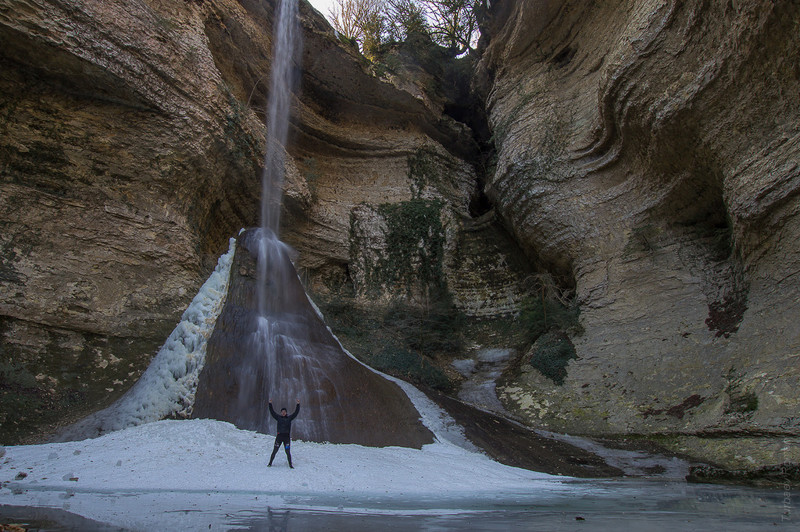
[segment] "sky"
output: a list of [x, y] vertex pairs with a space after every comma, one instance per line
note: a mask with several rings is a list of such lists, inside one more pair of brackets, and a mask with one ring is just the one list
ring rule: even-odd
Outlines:
[[329, 17], [329, 13], [332, 5], [334, 4], [334, 0], [308, 0], [310, 4], [314, 7], [327, 18]]

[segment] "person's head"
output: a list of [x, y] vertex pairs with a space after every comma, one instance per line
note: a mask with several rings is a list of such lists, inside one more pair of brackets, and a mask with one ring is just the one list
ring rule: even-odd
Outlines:
[[285, 408], [281, 408], [280, 413], [280, 415], [285, 417], [286, 416], [288, 415], [287, 409]]

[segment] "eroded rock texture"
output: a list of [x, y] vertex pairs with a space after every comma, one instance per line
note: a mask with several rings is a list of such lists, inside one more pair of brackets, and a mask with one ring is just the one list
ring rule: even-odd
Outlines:
[[42, 421], [52, 423], [68, 412], [72, 416], [118, 395], [133, 382], [175, 323], [208, 272], [225, 239], [255, 210], [253, 175], [257, 170], [257, 143], [251, 139], [238, 159], [233, 158], [230, 144], [238, 138], [253, 139], [257, 126], [236, 121], [239, 105], [226, 89], [209, 52], [200, 10], [185, 2], [74, 2], [8, 1], [0, 8], [2, 120], [0, 139], [0, 218], [2, 222], [2, 279], [0, 286], [3, 353], [3, 432], [23, 434]]
[[[0, 7], [0, 239], [0, 332], [2, 336], [2, 438], [7, 442], [44, 431], [111, 402], [133, 383], [177, 321], [230, 238], [242, 227], [258, 225], [257, 210], [264, 145], [264, 120], [270, 67], [273, 2], [249, 0], [170, 1], [160, 0], [110, 1], [9, 0]], [[350, 210], [359, 203], [391, 203], [414, 199], [408, 159], [420, 150], [431, 154], [431, 165], [452, 169], [451, 201], [466, 205], [474, 188], [473, 169], [459, 158], [475, 149], [467, 128], [442, 114], [442, 102], [422, 99], [372, 75], [363, 58], [341, 45], [320, 15], [301, 2], [304, 37], [301, 95], [294, 103], [285, 200], [285, 238], [301, 252], [303, 270], [310, 282], [324, 286], [324, 280], [346, 278], [349, 258]], [[416, 196], [431, 195], [419, 188]]]
[[[580, 309], [534, 341], [512, 340], [498, 329], [473, 327], [472, 348], [521, 348], [498, 388], [506, 407], [530, 425], [588, 434], [653, 433], [684, 434], [674, 446], [737, 467], [797, 460], [798, 439], [798, 188], [798, 3], [787, 0], [615, 0], [603, 1], [492, 1], [483, 24], [485, 47], [472, 81], [489, 117], [488, 130], [469, 114], [484, 111], [431, 90], [437, 77], [414, 64], [383, 73], [337, 40], [323, 19], [301, 3], [304, 40], [301, 90], [293, 109], [282, 235], [297, 251], [302, 281], [318, 295], [382, 309], [399, 299], [424, 306], [442, 295], [468, 317], [508, 319], [541, 298], [540, 319], [548, 329], [554, 310]], [[0, 298], [2, 438], [12, 442], [104, 405], [127, 389], [171, 329], [223, 249], [240, 227], [256, 226], [274, 1], [235, 0], [7, 0], [0, 8]], [[479, 150], [494, 142], [496, 159]], [[443, 364], [466, 353], [444, 353]]]
[[[572, 337], [577, 352], [560, 387], [525, 364], [501, 389], [506, 405], [529, 420], [560, 430], [585, 433], [770, 431], [797, 442], [800, 329], [798, 302], [800, 151], [798, 124], [798, 3], [748, 0], [731, 2], [623, 0], [592, 2], [497, 2], [483, 31], [491, 39], [476, 82], [485, 93], [498, 154], [497, 167], [487, 189], [521, 245], [561, 280], [563, 290], [575, 290], [583, 333]], [[756, 460], [780, 463], [780, 445], [769, 444], [758, 454], [757, 445], [743, 447], [736, 458], [743, 464], [751, 452]]]

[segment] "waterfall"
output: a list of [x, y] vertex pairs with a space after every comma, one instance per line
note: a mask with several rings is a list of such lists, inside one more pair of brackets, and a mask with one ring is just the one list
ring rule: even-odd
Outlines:
[[261, 227], [267, 234], [278, 235], [284, 175], [285, 147], [287, 140], [292, 95], [297, 82], [295, 63], [299, 55], [301, 44], [299, 29], [297, 0], [281, 0], [274, 28], [273, 55], [267, 117], [267, 145], [262, 176]]
[[290, 110], [293, 91], [297, 83], [296, 71], [294, 64], [301, 46], [299, 29], [297, 0], [281, 0], [279, 10], [273, 27], [273, 55], [267, 117], [267, 143], [262, 176], [262, 188], [260, 218], [261, 227], [258, 267], [260, 285], [258, 297], [259, 313], [263, 316], [268, 315], [268, 265], [274, 261], [274, 256], [284, 252], [284, 248], [278, 240], [285, 170], [285, 146], [287, 142]]
[[232, 422], [239, 428], [271, 433], [275, 425], [268, 412], [267, 401], [272, 397], [275, 409], [293, 409], [295, 397], [302, 401], [301, 414], [293, 423], [292, 434], [296, 439], [379, 446], [398, 445], [418, 448], [432, 441], [433, 435], [421, 422], [419, 413], [399, 385], [384, 379], [346, 353], [325, 324], [316, 307], [310, 301], [291, 262], [292, 250], [278, 239], [287, 134], [299, 39], [297, 0], [282, 0], [276, 19], [272, 78], [267, 120], [268, 139], [263, 176], [261, 227], [240, 232], [229, 253], [221, 258], [218, 269], [203, 289], [140, 381], [119, 402], [65, 430], [59, 440], [89, 437], [169, 416], [189, 415]]
[[[292, 424], [292, 437], [304, 440], [384, 446], [395, 445], [418, 447], [432, 441], [432, 434], [420, 421], [419, 413], [399, 386], [379, 376], [349, 356], [333, 336], [308, 298], [291, 261], [292, 250], [278, 239], [290, 105], [295, 81], [295, 65], [299, 47], [298, 9], [297, 0], [282, 0], [275, 20], [273, 58], [267, 121], [268, 139], [262, 178], [261, 224], [259, 228], [245, 231], [239, 236], [227, 300], [208, 342], [206, 363], [199, 377], [193, 415], [229, 421], [240, 428], [272, 433], [276, 424], [268, 414], [268, 399], [272, 398], [275, 411], [285, 406], [291, 413], [298, 398], [301, 403], [300, 415]], [[358, 408], [358, 415], [352, 415], [352, 408]]]
[[[290, 287], [296, 273], [289, 259], [290, 249], [279, 240], [280, 220], [285, 172], [285, 157], [292, 97], [297, 81], [295, 65], [301, 46], [298, 18], [298, 0], [281, 0], [273, 29], [273, 53], [267, 117], [267, 142], [262, 179], [260, 229], [257, 235], [257, 324], [250, 343], [252, 352], [250, 362], [240, 367], [238, 404], [240, 412], [252, 412], [254, 399], [260, 401], [273, 396], [281, 402], [275, 405], [276, 410], [285, 405], [291, 412], [295, 398], [301, 399], [308, 409], [310, 392], [319, 387], [324, 375], [309, 361], [307, 324], [298, 315], [287, 311], [287, 301], [292, 297]], [[304, 412], [305, 421], [297, 422], [300, 426], [320, 423], [318, 416], [309, 417], [309, 412]], [[267, 415], [260, 404], [255, 410]]]

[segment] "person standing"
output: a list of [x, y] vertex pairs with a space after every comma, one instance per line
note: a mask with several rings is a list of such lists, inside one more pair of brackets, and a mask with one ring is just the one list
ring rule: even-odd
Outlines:
[[275, 456], [282, 442], [283, 443], [286, 455], [289, 463], [289, 467], [293, 469], [292, 460], [290, 452], [290, 434], [292, 421], [298, 415], [300, 407], [300, 401], [298, 398], [296, 408], [292, 414], [288, 415], [286, 408], [282, 408], [279, 415], [274, 411], [271, 398], [269, 401], [269, 411], [271, 415], [277, 422], [277, 435], [275, 440], [274, 447], [267, 467], [271, 467]]

